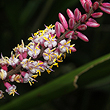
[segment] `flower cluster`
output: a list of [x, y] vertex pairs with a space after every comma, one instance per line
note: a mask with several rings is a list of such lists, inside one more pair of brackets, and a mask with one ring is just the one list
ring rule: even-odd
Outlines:
[[[27, 39], [30, 41], [28, 45], [24, 45], [24, 43], [22, 39], [20, 46], [19, 44], [15, 47], [11, 53], [11, 58], [5, 57], [1, 54], [0, 63], [1, 68], [0, 71], [0, 79], [2, 83], [3, 81], [5, 88], [6, 86], [6, 91], [9, 95], [13, 94], [13, 97], [15, 93], [19, 95], [17, 92], [16, 87], [15, 85], [12, 85], [8, 82], [12, 82], [16, 81], [18, 83], [30, 83], [30, 87], [35, 82], [37, 82], [35, 78], [42, 75], [40, 74], [46, 70], [49, 74], [52, 70], [53, 72], [52, 68], [54, 65], [58, 67], [58, 62], [63, 62], [63, 58], [65, 58], [66, 54], [67, 53], [76, 52], [75, 44], [72, 44], [71, 40], [76, 40], [79, 38], [87, 43], [89, 40], [85, 35], [80, 32], [86, 30], [88, 26], [91, 27], [98, 27], [101, 25], [94, 19], [100, 17], [104, 14], [101, 12], [94, 12], [95, 10], [99, 8], [103, 11], [109, 14], [110, 14], [110, 3], [102, 3], [102, 0], [101, 1], [92, 3], [91, 0], [80, 0], [82, 6], [86, 12], [86, 14], [81, 14], [81, 10], [80, 12], [78, 8], [76, 8], [73, 13], [70, 9], [67, 9], [67, 14], [69, 18], [68, 23], [67, 21], [63, 14], [59, 13], [59, 18], [60, 22], [56, 21], [55, 25], [45, 26], [45, 30], [39, 30], [30, 37]], [[1, 89], [0, 91], [0, 98], [4, 97], [3, 93], [4, 93]], [[8, 70], [10, 69], [7, 67], [12, 67], [12, 70]], [[39, 60], [42, 59], [44, 60]]]

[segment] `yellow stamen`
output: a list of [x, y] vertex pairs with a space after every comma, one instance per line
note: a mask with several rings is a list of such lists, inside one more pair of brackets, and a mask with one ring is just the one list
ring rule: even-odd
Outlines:
[[33, 40], [33, 38], [31, 37], [29, 37], [28, 40]]

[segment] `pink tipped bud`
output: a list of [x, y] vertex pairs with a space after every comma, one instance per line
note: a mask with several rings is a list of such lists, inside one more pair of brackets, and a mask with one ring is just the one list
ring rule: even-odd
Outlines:
[[88, 13], [90, 9], [90, 5], [89, 2], [85, 2], [84, 7], [85, 11]]
[[87, 42], [89, 41], [87, 37], [83, 34], [82, 33], [77, 31], [77, 36], [84, 41]]
[[84, 0], [89, 3], [90, 7], [92, 6], [92, 1], [90, 0]]
[[10, 88], [11, 86], [11, 84], [7, 82], [5, 82], [4, 85], [6, 88]]
[[88, 2], [91, 8], [92, 4], [91, 0], [80, 0], [81, 3], [84, 9], [84, 5], [87, 1]]
[[94, 1], [93, 8], [94, 10], [98, 9], [99, 5], [100, 4], [96, 1], [95, 3]]
[[79, 21], [81, 18], [81, 13], [77, 7], [74, 11], [74, 16], [76, 21]]
[[61, 34], [60, 30], [60, 26], [59, 22], [56, 22], [55, 24], [55, 28], [56, 36], [59, 38]]
[[66, 30], [68, 29], [68, 25], [65, 17], [60, 13], [59, 14], [59, 19], [63, 26]]
[[80, 0], [82, 6], [84, 7], [85, 1], [86, 0]]
[[94, 18], [99, 18], [104, 14], [101, 12], [97, 12], [90, 15]]
[[83, 14], [81, 18], [81, 22], [85, 22], [87, 18], [87, 15], [85, 14]]
[[92, 27], [99, 27], [101, 25], [95, 22], [91, 22], [87, 21], [86, 24], [87, 26]]
[[99, 6], [100, 9], [105, 12], [109, 14], [110, 14], [110, 8], [106, 8], [101, 6]]
[[63, 34], [65, 31], [65, 30], [62, 24], [60, 23], [59, 22], [60, 28], [60, 30]]
[[101, 3], [102, 6], [106, 8], [110, 8], [110, 3]]
[[69, 18], [73, 18], [74, 20], [74, 15], [72, 11], [69, 9], [67, 9], [67, 14]]
[[70, 31], [66, 33], [65, 36], [67, 38], [72, 38], [73, 34], [74, 36], [74, 31]]
[[82, 24], [77, 28], [80, 30], [86, 30], [87, 29], [87, 25], [83, 24]]
[[69, 21], [69, 28], [72, 29], [73, 29], [75, 24], [75, 20], [72, 18], [70, 18]]

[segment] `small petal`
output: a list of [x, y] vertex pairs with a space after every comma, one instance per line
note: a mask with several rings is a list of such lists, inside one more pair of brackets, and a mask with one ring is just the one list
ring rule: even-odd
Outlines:
[[101, 6], [99, 6], [100, 9], [105, 12], [109, 14], [110, 14], [110, 8], [105, 8]]
[[55, 24], [55, 28], [56, 36], [59, 38], [61, 34], [60, 29], [60, 27], [59, 22], [56, 22]]
[[59, 19], [63, 26], [66, 30], [68, 29], [68, 25], [65, 17], [60, 13], [59, 14]]
[[100, 4], [96, 1], [95, 3], [94, 1], [93, 8], [94, 10], [98, 9], [99, 5]]
[[72, 29], [73, 29], [75, 24], [75, 20], [72, 18], [70, 18], [69, 21], [69, 28]]
[[67, 14], [69, 18], [73, 18], [74, 20], [74, 15], [72, 11], [69, 9], [67, 9]]
[[83, 34], [82, 33], [77, 31], [77, 36], [84, 41], [87, 42], [89, 41], [87, 37]]
[[77, 28], [80, 30], [86, 30], [87, 29], [87, 25], [83, 24], [82, 24]]
[[104, 14], [101, 12], [97, 12], [90, 15], [94, 18], [99, 18]]

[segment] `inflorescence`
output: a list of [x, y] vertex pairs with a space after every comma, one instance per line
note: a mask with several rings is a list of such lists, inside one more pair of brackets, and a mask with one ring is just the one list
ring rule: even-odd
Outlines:
[[[64, 14], [59, 13], [59, 18], [60, 22], [56, 21], [55, 25], [45, 26], [45, 30], [39, 30], [30, 37], [27, 39], [30, 41], [28, 45], [23, 44], [25, 43], [21, 39], [21, 43], [19, 46], [19, 44], [15, 47], [11, 53], [11, 57], [9, 58], [5, 56], [5, 58], [1, 53], [0, 64], [1, 67], [0, 72], [0, 81], [4, 83], [4, 85], [6, 88], [6, 92], [10, 95], [12, 94], [14, 97], [15, 93], [19, 95], [19, 93], [17, 93], [16, 87], [15, 85], [11, 85], [10, 82], [14, 82], [15, 81], [18, 83], [30, 83], [30, 87], [35, 82], [37, 82], [35, 78], [42, 75], [40, 74], [45, 71], [46, 71], [50, 74], [51, 71], [53, 71], [52, 66], [57, 66], [58, 68], [58, 63], [64, 61], [62, 60], [66, 57], [66, 53], [76, 52], [75, 44], [70, 43], [72, 40], [76, 40], [79, 38], [87, 43], [89, 40], [85, 35], [80, 32], [80, 30], [83, 31], [87, 29], [87, 27], [98, 27], [101, 25], [93, 18], [98, 18], [102, 16], [104, 14], [101, 12], [93, 12], [95, 11], [99, 8], [103, 11], [109, 14], [110, 14], [110, 3], [103, 3], [102, 4], [103, 0], [99, 0], [93, 3], [89, 0], [80, 0], [81, 4], [87, 14], [81, 14], [81, 13], [78, 8], [76, 8], [73, 13], [70, 9], [67, 9], [67, 14], [69, 18], [69, 19], [68, 23], [66, 19], [63, 15]], [[4, 93], [1, 89], [0, 91], [0, 99], [4, 97], [3, 93]], [[8, 67], [12, 67], [11, 71]], [[43, 60], [39, 59], [43, 58]]]

